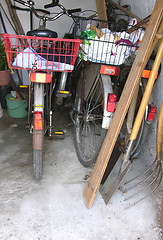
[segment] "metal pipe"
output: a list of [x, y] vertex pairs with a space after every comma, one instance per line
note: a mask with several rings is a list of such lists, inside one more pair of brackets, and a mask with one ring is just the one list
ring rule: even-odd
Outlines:
[[59, 90], [65, 90], [66, 83], [67, 79], [68, 72], [63, 72], [62, 71], [61, 76], [59, 87]]
[[[67, 80], [68, 72], [63, 72], [62, 71], [61, 76], [59, 87], [59, 90], [65, 90]], [[63, 97], [57, 97], [56, 103], [59, 105], [62, 105], [63, 99]]]

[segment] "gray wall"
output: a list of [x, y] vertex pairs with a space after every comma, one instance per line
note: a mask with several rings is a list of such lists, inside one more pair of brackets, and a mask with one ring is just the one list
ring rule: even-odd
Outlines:
[[155, 4], [156, 0], [142, 0], [144, 1], [140, 0], [121, 0], [121, 4], [130, 4], [131, 6], [131, 11], [138, 16], [143, 19], [144, 18], [151, 14]]

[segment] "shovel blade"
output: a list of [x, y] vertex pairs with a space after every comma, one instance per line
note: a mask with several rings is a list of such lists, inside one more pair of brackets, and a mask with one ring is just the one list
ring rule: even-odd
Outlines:
[[126, 163], [124, 169], [123, 167], [123, 171], [121, 171], [121, 167], [123, 162], [122, 157], [122, 155], [121, 155], [115, 165], [110, 174], [101, 188], [100, 187], [100, 192], [105, 203], [107, 205], [114, 193], [118, 188], [120, 184], [129, 170], [131, 166], [131, 162], [129, 159]]

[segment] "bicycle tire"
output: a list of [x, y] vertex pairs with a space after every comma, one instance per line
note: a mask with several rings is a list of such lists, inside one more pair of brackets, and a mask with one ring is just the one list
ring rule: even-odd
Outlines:
[[[42, 129], [35, 129], [35, 125], [34, 123], [33, 136], [33, 171], [34, 177], [36, 180], [40, 180], [42, 178], [43, 164], [43, 150], [44, 132], [44, 120], [43, 122], [44, 114], [44, 85], [39, 83], [35, 83], [34, 86], [34, 111], [33, 118], [35, 117], [35, 112], [42, 112]], [[35, 119], [32, 120], [36, 121], [35, 120]]]
[[[81, 164], [86, 167], [90, 167], [94, 165], [96, 161], [107, 132], [107, 129], [102, 129], [103, 109], [103, 103], [104, 95], [103, 84], [100, 75], [97, 81], [95, 81], [96, 77], [99, 72], [99, 66], [95, 64], [90, 64], [82, 69], [82, 73], [79, 80], [77, 88], [77, 92], [75, 102], [75, 108], [76, 112], [75, 117], [75, 147], [78, 158]], [[93, 90], [92, 94], [89, 92]]]
[[42, 172], [43, 168], [42, 166], [43, 160], [43, 151], [41, 150], [33, 150], [33, 168], [34, 178], [37, 180], [41, 180], [42, 176]]

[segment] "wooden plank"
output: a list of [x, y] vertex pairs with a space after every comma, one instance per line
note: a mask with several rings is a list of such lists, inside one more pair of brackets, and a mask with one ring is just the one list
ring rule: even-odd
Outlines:
[[16, 29], [16, 32], [20, 35], [25, 35], [25, 33], [22, 26], [17, 14], [15, 9], [11, 8], [12, 2], [11, 4], [11, 0], [5, 0], [8, 7], [9, 12], [12, 20]]
[[8, 16], [1, 3], [0, 4], [0, 8], [2, 9], [3, 13], [8, 21], [15, 32], [17, 34], [18, 34], [13, 24], [10, 20]]
[[92, 206], [95, 196], [98, 190], [103, 176], [109, 160], [115, 144], [117, 139], [125, 117], [132, 99], [136, 88], [139, 83], [141, 78], [142, 72], [148, 60], [150, 51], [156, 34], [159, 26], [162, 19], [163, 13], [163, 0], [157, 0], [152, 14], [147, 28], [143, 39], [136, 57], [128, 77], [123, 91], [118, 104], [110, 126], [100, 152], [91, 177], [85, 190], [84, 195], [84, 199], [86, 207], [89, 208]]
[[146, 28], [150, 19], [151, 15], [147, 16], [147, 17], [140, 21], [135, 25], [126, 31], [128, 34], [129, 32], [129, 34], [138, 29], [138, 27], [142, 27]]
[[139, 21], [143, 20], [136, 15], [131, 12], [127, 9], [116, 3], [112, 1], [109, 3], [118, 8], [129, 16], [132, 16], [130, 17], [135, 18]]
[[158, 30], [156, 34], [155, 38], [153, 42], [153, 44], [149, 53], [149, 57], [148, 58], [150, 57], [154, 49], [155, 48], [159, 38], [158, 39], [158, 35], [162, 34], [163, 32], [163, 20], [162, 20]]
[[[98, 19], [102, 20], [107, 21], [107, 13], [106, 9], [105, 0], [96, 0], [96, 6], [98, 15]], [[108, 24], [106, 23], [100, 22], [99, 25], [100, 30], [102, 28], [108, 28]]]

